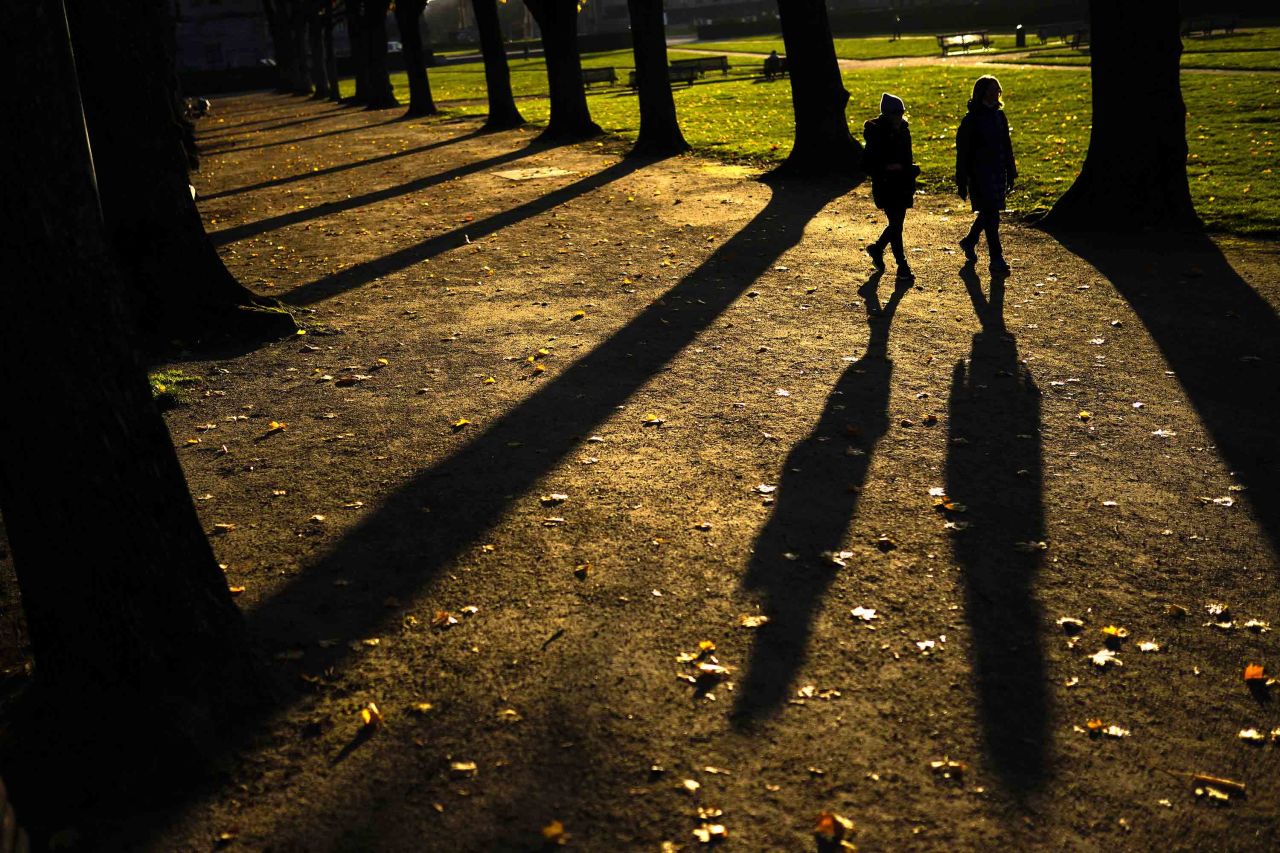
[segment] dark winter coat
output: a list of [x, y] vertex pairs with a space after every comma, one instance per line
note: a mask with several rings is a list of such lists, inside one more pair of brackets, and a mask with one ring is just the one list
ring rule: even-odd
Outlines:
[[[873, 201], [879, 209], [903, 209], [913, 207], [916, 179], [921, 170], [913, 163], [910, 129], [905, 121], [895, 130], [887, 118], [881, 116], [864, 123], [864, 135], [866, 142], [863, 157], [863, 169], [871, 177]], [[901, 164], [902, 170], [890, 171], [885, 167], [895, 163]]]
[[1013, 184], [1017, 174], [1007, 117], [999, 107], [990, 107], [980, 104], [971, 104], [968, 114], [961, 121], [956, 138], [956, 184], [962, 194], [967, 190], [973, 211], [1003, 210], [1005, 206], [1006, 193]]

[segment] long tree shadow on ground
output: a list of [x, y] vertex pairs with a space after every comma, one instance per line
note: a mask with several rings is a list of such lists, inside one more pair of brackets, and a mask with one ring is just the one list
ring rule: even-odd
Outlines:
[[1245, 489], [1243, 496], [1268, 539], [1273, 553], [1280, 554], [1280, 442], [1276, 441], [1275, 412], [1280, 409], [1280, 320], [1274, 308], [1239, 276], [1211, 239], [1200, 234], [1113, 237], [1054, 234], [1062, 245], [1095, 267], [1131, 306], [1166, 359], [1228, 466]]
[[331, 119], [349, 112], [347, 107], [337, 107], [335, 108], [311, 113], [305, 116], [292, 118], [283, 117], [279, 115], [217, 127], [202, 134], [203, 138], [210, 142], [224, 141], [233, 137], [248, 133], [268, 132], [293, 126]]
[[283, 303], [299, 306], [310, 305], [360, 286], [383, 276], [396, 272], [460, 246], [469, 238], [478, 239], [521, 221], [542, 213], [634, 172], [645, 165], [644, 161], [629, 158], [618, 162], [598, 172], [524, 203], [510, 210], [497, 213], [482, 220], [474, 221], [414, 245], [403, 248], [387, 255], [357, 264], [291, 290], [279, 296]]
[[203, 150], [202, 154], [213, 156], [257, 150], [285, 145], [291, 145], [368, 129], [397, 123], [402, 121], [402, 116], [398, 115], [393, 118], [380, 121], [359, 124], [354, 126], [315, 133], [311, 135], [248, 145], [237, 146], [233, 145], [221, 148], [211, 147], [207, 150]]
[[407, 149], [301, 173], [272, 179], [253, 184], [221, 191], [201, 196], [200, 201], [208, 201], [252, 191], [280, 186], [309, 179], [323, 177], [356, 168], [378, 164], [421, 153], [482, 136], [484, 131], [477, 129], [455, 136]]
[[735, 725], [744, 726], [774, 713], [784, 704], [791, 684], [805, 659], [812, 621], [826, 591], [840, 569], [838, 559], [863, 486], [876, 444], [888, 428], [887, 412], [893, 363], [887, 356], [888, 333], [898, 304], [911, 283], [900, 280], [888, 302], [882, 307], [876, 291], [882, 273], [875, 273], [858, 292], [865, 298], [869, 339], [865, 354], [844, 371], [811, 433], [796, 444], [785, 462], [777, 490], [776, 507], [753, 546], [753, 556], [743, 581], [744, 588], [760, 591], [763, 613], [771, 620], [757, 632], [745, 676], [738, 688], [733, 716]]
[[961, 567], [966, 612], [971, 638], [970, 656], [986, 752], [1007, 792], [1020, 800], [1040, 789], [1044, 781], [1050, 709], [1045, 661], [1040, 643], [1040, 611], [1033, 592], [1044, 534], [1040, 429], [1040, 394], [1028, 369], [1020, 363], [1015, 338], [1006, 332], [1003, 319], [1004, 280], [993, 275], [988, 298], [971, 263], [960, 272], [983, 329], [973, 337], [970, 358], [956, 364], [951, 385], [946, 493], [956, 510], [946, 512], [956, 526], [952, 548]]
[[[634, 393], [666, 366], [764, 273], [780, 255], [799, 242], [810, 219], [849, 187], [830, 185], [777, 188], [762, 211], [699, 266], [610, 337], [487, 428], [454, 455], [421, 472], [387, 499], [381, 508], [333, 548], [329, 554], [248, 615], [252, 628], [261, 635], [316, 636], [367, 636], [389, 617], [383, 603], [389, 596], [409, 601], [424, 589], [446, 564], [501, 518], [513, 500], [549, 472]], [[362, 579], [361, 588], [334, 591], [333, 580], [354, 575]], [[725, 283], [722, 261], [734, 257], [739, 278]], [[513, 450], [513, 440], [525, 445]]]
[[215, 246], [221, 246], [289, 226], [351, 210], [413, 193], [543, 151], [555, 148], [554, 144], [531, 141], [520, 148], [484, 159], [470, 162], [439, 173], [418, 178], [401, 184], [338, 200], [257, 220], [210, 233], [210, 238]]

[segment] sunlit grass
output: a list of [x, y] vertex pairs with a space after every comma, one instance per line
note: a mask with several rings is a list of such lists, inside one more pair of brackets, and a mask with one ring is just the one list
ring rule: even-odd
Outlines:
[[[1280, 184], [1271, 172], [1279, 159], [1275, 141], [1280, 137], [1280, 78], [1263, 75], [1184, 74], [1181, 82], [1188, 109], [1189, 178], [1197, 209], [1211, 228], [1239, 233], [1280, 233]], [[1024, 214], [1047, 210], [1076, 177], [1087, 151], [1091, 119], [1091, 83], [1086, 69], [1046, 71], [1008, 67], [1000, 72], [1020, 170], [1019, 190], [1010, 198], [1011, 207]], [[735, 63], [735, 73], [725, 78], [713, 72], [693, 86], [677, 85], [673, 92], [684, 136], [697, 151], [720, 158], [768, 165], [787, 156], [794, 129], [789, 80], [765, 81], [750, 75], [756, 63]], [[892, 91], [905, 100], [912, 125], [916, 159], [922, 165], [921, 187], [926, 193], [953, 197], [954, 135], [978, 68], [937, 65], [844, 71], [843, 78], [851, 97], [847, 111], [851, 131], [860, 138], [863, 121], [876, 115], [881, 92]], [[589, 90], [591, 116], [609, 133], [630, 141], [639, 132], [636, 96], [623, 85]], [[430, 76], [435, 97], [444, 104], [472, 99], [482, 111], [485, 94], [482, 67], [477, 63], [431, 69]], [[511, 61], [512, 84], [525, 118], [543, 124], [548, 118], [545, 67], [541, 59]], [[583, 56], [584, 66], [614, 65], [623, 84], [633, 62], [629, 50]], [[401, 101], [409, 100], [406, 77], [400, 73], [392, 78]]]
[[[906, 35], [896, 40], [886, 34], [849, 38], [834, 38], [837, 58], [855, 60], [940, 56], [941, 52], [935, 35]], [[734, 39], [694, 42], [685, 46], [703, 50], [714, 50], [768, 54], [775, 49], [780, 55], [786, 53], [781, 35], [770, 38]], [[1015, 48], [1015, 35], [1011, 32], [994, 32], [989, 35], [990, 47], [985, 53], [999, 53], [1014, 50], [1037, 50], [1041, 47], [1033, 36], [1025, 48]], [[1051, 42], [1044, 47], [1052, 47], [1055, 43]]]

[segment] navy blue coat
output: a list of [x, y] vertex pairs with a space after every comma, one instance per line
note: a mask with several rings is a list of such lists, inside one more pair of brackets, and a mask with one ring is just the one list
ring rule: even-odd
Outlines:
[[[920, 170], [914, 165], [910, 129], [905, 121], [896, 129], [882, 116], [864, 123], [864, 134], [866, 144], [863, 155], [863, 170], [871, 177], [873, 201], [879, 209], [903, 209], [913, 207], [916, 178]], [[894, 163], [902, 164], [902, 170], [889, 171], [884, 167]]]
[[1010, 136], [1008, 120], [1000, 108], [977, 104], [971, 105], [967, 115], [961, 121], [956, 138], [956, 181], [958, 189], [967, 190], [973, 211], [1005, 209], [1006, 192], [1016, 179], [1017, 171]]

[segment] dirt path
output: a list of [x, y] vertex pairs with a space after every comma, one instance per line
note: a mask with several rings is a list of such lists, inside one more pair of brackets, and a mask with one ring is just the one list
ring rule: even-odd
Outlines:
[[[860, 249], [881, 227], [865, 187], [764, 185], [747, 170], [687, 156], [649, 165], [623, 160], [611, 144], [536, 148], [531, 130], [479, 136], [472, 117], [415, 122], [265, 95], [218, 101], [199, 130], [209, 153], [197, 181], [203, 215], [232, 271], [254, 288], [306, 308], [307, 335], [229, 358], [177, 365], [202, 379], [190, 403], [167, 416], [202, 516], [250, 623], [279, 679], [279, 703], [251, 720], [229, 780], [160, 824], [137, 820], [90, 841], [159, 851], [206, 850], [224, 832], [248, 850], [539, 850], [543, 828], [562, 821], [571, 850], [700, 849], [694, 831], [723, 824], [731, 851], [807, 850], [818, 811], [851, 816], [861, 850], [1045, 849], [1050, 850], [1266, 849], [1280, 845], [1280, 749], [1242, 742], [1239, 730], [1280, 727], [1276, 704], [1256, 701], [1241, 678], [1246, 662], [1280, 667], [1274, 634], [1243, 623], [1280, 618], [1274, 408], [1280, 370], [1275, 245], [1239, 242], [1064, 246], [1038, 231], [1007, 227], [1014, 274], [1004, 285], [963, 269], [953, 249], [969, 214], [926, 196], [906, 222], [915, 287], [876, 279]], [[1248, 796], [1217, 807], [1179, 774], [1202, 772], [1247, 782]], [[1114, 665], [1094, 665], [1110, 624], [1129, 631]], [[1230, 603], [1231, 628], [1206, 627], [1208, 602]], [[385, 724], [363, 730], [359, 712], [373, 702]], [[1086, 733], [1093, 719], [1129, 732], [1124, 738]]]

